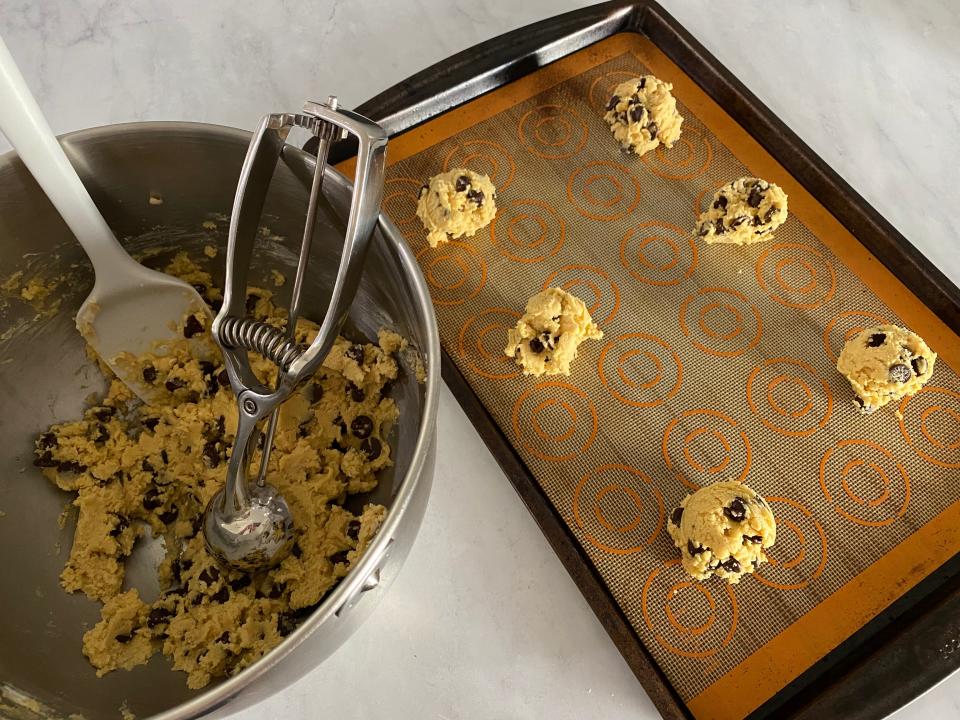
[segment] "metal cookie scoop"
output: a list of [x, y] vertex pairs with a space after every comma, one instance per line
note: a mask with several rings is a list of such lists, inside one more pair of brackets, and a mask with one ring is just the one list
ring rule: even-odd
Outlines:
[[[229, 228], [224, 303], [212, 326], [212, 334], [223, 353], [231, 385], [237, 397], [239, 416], [237, 433], [228, 464], [225, 487], [212, 498], [205, 511], [203, 528], [207, 549], [222, 564], [245, 571], [262, 569], [280, 562], [291, 549], [294, 538], [290, 510], [276, 489], [265, 482], [279, 405], [318, 369], [332, 346], [347, 315], [360, 278], [369, 240], [378, 218], [383, 186], [386, 135], [381, 127], [350, 111], [338, 109], [337, 98], [331, 97], [324, 103], [306, 102], [302, 113], [265, 115], [255, 131], [242, 168]], [[290, 130], [296, 126], [306, 129], [319, 141], [302, 243], [285, 330], [245, 317], [248, 270], [267, 189]], [[328, 308], [315, 340], [306, 348], [295, 343], [294, 334], [327, 158], [332, 143], [349, 133], [358, 139], [357, 167], [341, 259]], [[273, 360], [279, 371], [275, 388], [267, 388], [256, 378], [249, 363], [248, 350]], [[248, 478], [250, 462], [259, 436], [258, 424], [269, 417], [257, 480], [252, 484]]]

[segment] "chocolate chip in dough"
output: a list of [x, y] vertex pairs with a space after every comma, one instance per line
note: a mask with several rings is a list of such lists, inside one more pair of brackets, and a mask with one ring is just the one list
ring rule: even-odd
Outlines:
[[883, 345], [886, 339], [886, 335], [883, 333], [874, 333], [868, 338], [866, 343], [867, 347], [879, 347]]
[[199, 580], [204, 582], [208, 585], [212, 585], [220, 576], [219, 570], [215, 567], [211, 566], [201, 571], [198, 576]]
[[363, 402], [365, 398], [365, 391], [349, 380], [347, 386], [347, 390], [353, 401], [358, 403]]
[[147, 621], [147, 627], [152, 628], [165, 623], [172, 617], [173, 613], [171, 610], [161, 607], [150, 609]]
[[638, 104], [631, 108], [629, 112], [630, 119], [634, 122], [641, 122], [642, 120], [645, 108], [642, 104]]
[[714, 222], [715, 231], [717, 235], [725, 234], [726, 230], [722, 218], [717, 218]]
[[156, 381], [158, 374], [156, 369], [152, 366], [145, 366], [142, 371], [142, 377], [144, 381], [151, 384]]
[[911, 358], [911, 365], [914, 371], [918, 376], [924, 374], [927, 368], [927, 362], [925, 358], [921, 356]]
[[619, 103], [620, 99], [617, 95], [613, 95], [608, 102], [606, 109], [609, 111], [614, 110], [617, 104]]
[[284, 637], [292, 633], [297, 628], [297, 619], [292, 613], [282, 613], [278, 615], [277, 628], [279, 634]]
[[343, 550], [334, 554], [329, 557], [330, 561], [336, 564], [343, 564], [347, 563], [348, 550]]
[[897, 363], [889, 367], [889, 377], [892, 382], [904, 383], [910, 380], [911, 376], [911, 368], [904, 364]]
[[238, 591], [250, 585], [251, 585], [252, 581], [249, 575], [244, 574], [234, 580], [230, 580], [228, 584], [233, 591]]
[[354, 436], [361, 440], [369, 437], [373, 430], [373, 421], [369, 416], [363, 415], [358, 415], [351, 423], [351, 430]]
[[683, 513], [683, 507], [678, 507], [673, 510], [671, 517], [671, 521], [675, 526], [679, 527], [680, 525]]
[[172, 506], [169, 510], [159, 514], [159, 518], [164, 524], [168, 525], [174, 522], [178, 518], [179, 512], [178, 508], [176, 506]]
[[655, 140], [657, 138], [658, 130], [658, 126], [655, 122], [651, 122], [647, 127], [648, 132], [651, 140]]
[[455, 184], [455, 190], [458, 192], [465, 192], [470, 185], [470, 178], [465, 175], [461, 175], [456, 179]]
[[311, 389], [311, 402], [314, 404], [319, 403], [322, 399], [324, 395], [324, 390], [322, 386], [319, 382], [313, 382]]
[[200, 333], [205, 329], [198, 319], [194, 315], [190, 315], [185, 322], [183, 332], [185, 338], [189, 339]]
[[117, 513], [110, 513], [116, 517], [116, 523], [113, 529], [110, 530], [108, 534], [112, 537], [118, 537], [125, 529], [129, 527], [130, 523], [129, 519], [124, 515]]
[[721, 562], [721, 567], [727, 571], [731, 573], [739, 573], [741, 570], [741, 566], [739, 562], [736, 558], [730, 558], [722, 563]]
[[704, 547], [699, 545], [695, 545], [691, 540], [688, 540], [687, 547], [688, 553], [692, 556], [698, 555], [703, 553], [708, 549]]
[[226, 603], [228, 601], [230, 592], [226, 586], [222, 586], [218, 591], [211, 596], [211, 600], [212, 600], [220, 604]]
[[749, 220], [748, 216], [738, 216], [729, 222], [729, 226], [731, 230], [735, 229]]
[[713, 204], [713, 209], [726, 209], [728, 203], [728, 199], [725, 195], [721, 193], [717, 197]]
[[58, 446], [58, 440], [55, 434], [51, 432], [46, 432], [41, 435], [38, 440], [38, 444], [40, 448], [47, 449], [53, 448]]
[[359, 365], [362, 365], [364, 361], [364, 349], [362, 345], [358, 344], [353, 344], [345, 351], [345, 355]]
[[538, 354], [543, 352], [545, 348], [543, 343], [537, 338], [532, 338], [528, 344], [531, 351]]
[[169, 392], [173, 392], [186, 386], [186, 381], [182, 379], [178, 378], [169, 378], [165, 383], [165, 387]]
[[382, 454], [382, 443], [377, 437], [370, 437], [361, 442], [360, 448], [369, 461], [375, 460]]
[[148, 511], [157, 509], [163, 505], [163, 501], [160, 497], [160, 490], [155, 486], [151, 486], [146, 491], [142, 500], [142, 506]]
[[750, 207], [757, 208], [760, 206], [763, 196], [763, 192], [758, 184], [754, 184], [750, 191], [747, 199], [747, 203]]
[[346, 531], [347, 536], [356, 542], [358, 540], [361, 527], [361, 521], [354, 519], [349, 522]]
[[471, 188], [466, 195], [467, 200], [475, 203], [479, 207], [483, 206], [485, 197], [483, 191], [478, 189]]
[[763, 539], [760, 535], [753, 536], [749, 536], [745, 535], [743, 538], [744, 542], [748, 542], [754, 544], [761, 544]]
[[229, 375], [226, 369], [223, 369], [217, 376], [217, 380], [220, 386], [226, 388], [230, 388], [230, 380]]
[[723, 508], [723, 514], [732, 521], [741, 522], [746, 518], [746, 506], [741, 498], [735, 498], [731, 502], [729, 506]]
[[225, 644], [230, 642], [230, 635], [229, 631], [225, 631], [217, 638], [216, 642]]
[[132, 634], [115, 634], [115, 640], [121, 644], [125, 644], [131, 641], [133, 636]]

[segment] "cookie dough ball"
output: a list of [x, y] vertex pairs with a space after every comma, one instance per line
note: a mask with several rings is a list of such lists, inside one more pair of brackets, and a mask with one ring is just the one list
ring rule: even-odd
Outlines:
[[651, 75], [645, 75], [625, 82], [618, 85], [609, 101], [604, 119], [609, 124], [614, 136], [623, 148], [640, 156], [662, 144], [670, 149], [681, 134], [682, 117], [677, 110], [675, 98], [671, 94], [672, 86]]
[[788, 214], [786, 193], [777, 185], [758, 178], [744, 177], [727, 184], [715, 193], [710, 208], [699, 216], [695, 234], [709, 244], [722, 243], [742, 245], [764, 241], [772, 238], [772, 233], [786, 221]]
[[473, 236], [476, 231], [487, 226], [496, 215], [496, 189], [487, 176], [464, 168], [456, 168], [434, 176], [421, 188], [416, 212], [428, 233], [427, 240], [432, 248], [451, 239]]
[[863, 414], [869, 414], [888, 403], [916, 393], [932, 376], [937, 355], [927, 345], [922, 338], [907, 329], [894, 325], [879, 325], [865, 330], [845, 343], [837, 362], [837, 370], [850, 381], [856, 395], [853, 401]]
[[593, 321], [583, 301], [558, 287], [552, 287], [533, 296], [527, 303], [524, 314], [518, 321], [515, 327], [508, 330], [508, 341], [504, 351], [506, 355], [513, 357], [525, 374], [537, 376], [558, 374], [569, 375], [571, 362], [575, 359], [579, 345], [585, 340], [602, 338], [603, 333]]
[[702, 488], [682, 500], [680, 506], [673, 511], [667, 523], [668, 532], [681, 553], [682, 568], [691, 576], [701, 581], [715, 574], [731, 583], [737, 583], [744, 575], [752, 573], [758, 565], [767, 559], [764, 551], [776, 542], [776, 525], [772, 511], [764, 499], [744, 484], [734, 481], [723, 481]]

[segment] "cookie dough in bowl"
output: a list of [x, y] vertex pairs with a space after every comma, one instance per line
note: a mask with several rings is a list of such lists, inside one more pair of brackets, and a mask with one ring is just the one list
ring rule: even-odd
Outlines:
[[786, 221], [788, 215], [787, 194], [778, 186], [760, 178], [744, 177], [733, 181], [719, 189], [714, 195], [709, 208], [699, 216], [694, 234], [709, 244], [720, 243], [741, 245], [755, 243], [771, 239], [774, 231]]
[[683, 119], [676, 107], [676, 101], [671, 92], [673, 86], [649, 74], [625, 81], [616, 87], [607, 105], [605, 119], [614, 137], [625, 151], [629, 151], [641, 156], [662, 144], [669, 149], [680, 138]]
[[703, 487], [684, 498], [668, 519], [667, 531], [680, 552], [682, 568], [692, 577], [704, 581], [714, 575], [736, 584], [744, 576], [752, 573], [766, 558], [765, 550], [774, 545], [776, 538], [776, 522], [768, 503], [753, 490], [740, 482], [727, 480]]
[[571, 364], [576, 357], [580, 344], [588, 339], [600, 339], [604, 334], [593, 321], [589, 312], [582, 300], [558, 287], [551, 287], [531, 297], [526, 306], [525, 312], [513, 328], [509, 329], [505, 354], [514, 358], [525, 374], [535, 376], [560, 374], [569, 376]]
[[479, 230], [490, 224], [496, 214], [496, 191], [490, 179], [485, 175], [463, 168], [455, 168], [434, 176], [420, 190], [416, 212], [428, 232], [427, 240], [431, 247], [462, 237], [471, 237]]
[[855, 394], [853, 401], [862, 414], [869, 414], [889, 403], [918, 392], [932, 376], [937, 356], [918, 335], [903, 327], [887, 324], [867, 328], [846, 342], [838, 358], [837, 369], [850, 382]]

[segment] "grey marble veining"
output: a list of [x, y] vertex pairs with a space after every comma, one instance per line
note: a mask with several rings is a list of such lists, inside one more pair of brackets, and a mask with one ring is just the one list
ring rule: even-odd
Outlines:
[[[413, 718], [654, 718], [657, 714], [451, 396], [442, 393], [438, 477], [422, 533], [401, 576], [371, 620], [325, 664], [284, 693], [236, 716], [249, 720], [262, 717]], [[264, 112], [296, 108], [304, 98], [336, 93], [351, 107], [415, 72], [458, 51], [503, 32], [583, 4], [569, 0], [278, 0], [0, 0], [0, 30], [57, 133], [113, 122], [162, 119], [193, 120], [250, 128]], [[960, 285], [960, 231], [952, 216], [960, 201], [960, 7], [955, 0], [829, 0], [663, 0], [663, 4], [711, 51], [943, 271]], [[896, 715], [898, 720], [960, 717], [960, 677], [955, 676]]]

